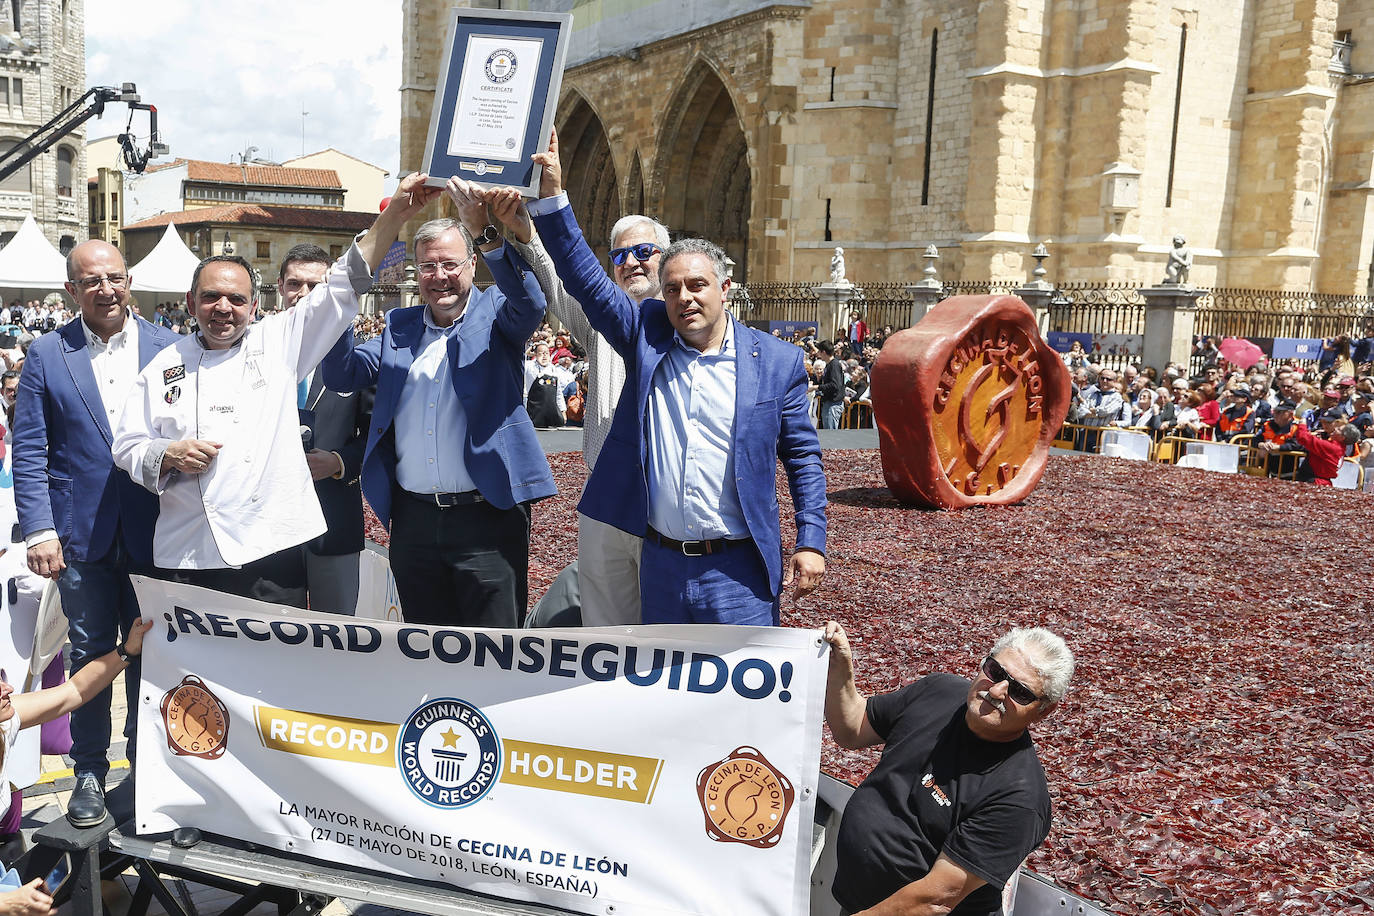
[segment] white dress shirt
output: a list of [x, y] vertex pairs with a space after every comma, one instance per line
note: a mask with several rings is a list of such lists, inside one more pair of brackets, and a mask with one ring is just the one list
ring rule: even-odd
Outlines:
[[466, 492], [478, 489], [465, 466], [466, 412], [455, 390], [448, 364], [448, 345], [450, 336], [458, 332], [462, 317], [446, 328], [441, 328], [433, 322], [429, 307], [425, 305], [423, 313], [424, 330], [418, 353], [410, 369], [399, 399], [395, 420], [395, 437], [397, 452], [396, 480], [403, 489], [418, 494]]
[[662, 535], [682, 541], [748, 537], [749, 532], [734, 482], [733, 429], [735, 418], [737, 355], [733, 323], [727, 320], [726, 335], [718, 352], [704, 354], [674, 335], [675, 345], [663, 358], [654, 373], [647, 411], [649, 524]]
[[105, 342], [87, 326], [83, 318], [81, 324], [107, 420], [112, 431], [116, 427], [131, 387], [139, 374], [138, 357], [138, 323], [131, 315], [127, 315], [122, 329]]

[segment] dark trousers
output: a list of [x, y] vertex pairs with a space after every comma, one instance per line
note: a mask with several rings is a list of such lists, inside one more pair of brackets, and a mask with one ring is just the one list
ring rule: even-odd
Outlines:
[[395, 489], [393, 493], [389, 558], [406, 623], [484, 627], [516, 627], [523, 621], [527, 608], [530, 523], [529, 507], [521, 504], [502, 510], [485, 501], [443, 509]]
[[[112, 651], [140, 613], [128, 573], [144, 571], [132, 568], [118, 532], [108, 553], [98, 560], [79, 561], [67, 556], [65, 569], [57, 580], [64, 614], [68, 618], [70, 646], [69, 653], [70, 670], [73, 675], [91, 661]], [[93, 773], [103, 782], [109, 768], [107, 754], [111, 737], [111, 687], [106, 687], [86, 703], [71, 713], [72, 757], [76, 774]], [[135, 754], [138, 701], [141, 668], [140, 659], [135, 656], [125, 674], [125, 686], [128, 709], [125, 727], [128, 758], [132, 761]]]
[[306, 602], [305, 571], [301, 548], [294, 547], [235, 568], [201, 569], [158, 569], [157, 574], [164, 579], [274, 604], [305, 608]]

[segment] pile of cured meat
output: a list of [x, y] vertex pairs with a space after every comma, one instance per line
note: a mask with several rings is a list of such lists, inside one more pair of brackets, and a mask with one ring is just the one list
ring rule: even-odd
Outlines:
[[[814, 628], [838, 618], [852, 634], [862, 692], [886, 691], [935, 670], [971, 675], [996, 636], [1012, 625], [1044, 625], [1065, 636], [1079, 659], [1075, 682], [1061, 709], [1034, 729], [1054, 797], [1052, 835], [1028, 864], [1052, 880], [1121, 914], [1374, 914], [1374, 579], [1369, 537], [1374, 498], [1366, 494], [1168, 466], [1090, 457], [1052, 456], [1040, 486], [1022, 506], [942, 512], [902, 508], [884, 488], [877, 451], [829, 451], [824, 454], [830, 503], [827, 573], [820, 592], [799, 602], [783, 597], [783, 625]], [[575, 505], [585, 473], [579, 454], [550, 456], [561, 494], [534, 507], [530, 587], [536, 599], [576, 552]], [[822, 763], [830, 774], [857, 782], [871, 769], [877, 754], [841, 751], [826, 735]], [[785, 543], [791, 542], [790, 499], [779, 475]]]

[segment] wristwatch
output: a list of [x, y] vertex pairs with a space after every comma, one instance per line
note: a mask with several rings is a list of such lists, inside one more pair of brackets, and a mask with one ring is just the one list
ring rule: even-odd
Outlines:
[[480, 235], [473, 242], [478, 246], [495, 243], [501, 240], [501, 235], [498, 229], [492, 224], [488, 224]]
[[115, 648], [115, 651], [121, 659], [127, 665], [131, 665], [133, 657], [127, 650], [127, 645], [125, 640], [121, 640]]

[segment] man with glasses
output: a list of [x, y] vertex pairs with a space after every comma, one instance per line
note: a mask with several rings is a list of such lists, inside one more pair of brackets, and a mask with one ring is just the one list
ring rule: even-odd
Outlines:
[[[488, 221], [486, 204], [479, 190], [455, 177], [446, 187], [461, 216], [426, 221], [413, 237], [422, 306], [390, 311], [384, 334], [356, 347], [351, 331], [342, 337], [320, 366], [326, 385], [337, 392], [378, 385], [362, 470], [362, 491], [382, 523], [391, 529], [390, 560], [406, 622], [427, 624], [496, 627], [516, 627], [524, 617], [528, 597], [529, 503], [555, 494], [557, 488], [525, 407], [522, 366], [525, 343], [543, 319], [545, 301], [535, 277]], [[476, 257], [473, 238], [496, 283], [484, 291], [472, 288]]]
[[[79, 317], [55, 333], [42, 335], [30, 346], [16, 394], [13, 466], [16, 504], [31, 571], [56, 581], [69, 624], [72, 673], [112, 650], [139, 614], [128, 573], [151, 571], [154, 524], [158, 514], [158, 500], [116, 469], [111, 455], [112, 433], [137, 374], [176, 336], [139, 318], [130, 307], [129, 275], [119, 250], [105, 241], [91, 240], [75, 246], [67, 257], [67, 291], [78, 304]], [[94, 826], [105, 818], [103, 784], [110, 768], [107, 756], [110, 739], [110, 692], [107, 687], [94, 700], [71, 714], [72, 754], [77, 783], [68, 805], [68, 818], [78, 827]], [[130, 711], [136, 709], [137, 666], [126, 679]], [[132, 757], [136, 715], [127, 716], [125, 732]]]
[[[1117, 373], [1110, 369], [1102, 369], [1098, 375], [1095, 385], [1080, 392], [1081, 415], [1081, 424], [1090, 427], [1108, 427], [1120, 416], [1124, 402], [1122, 395], [1117, 386]], [[1094, 430], [1086, 432], [1080, 451], [1096, 451], [1099, 433]]]
[[1073, 655], [1060, 637], [1043, 628], [1013, 629], [997, 640], [972, 679], [936, 672], [891, 693], [865, 698], [856, 690], [852, 650], [842, 626], [831, 620], [823, 633], [831, 648], [824, 714], [837, 744], [850, 750], [884, 744], [882, 758], [847, 803], [838, 836], [834, 897], [846, 911], [957, 913], [961, 916], [992, 916], [1001, 912], [1002, 889], [1015, 876], [1022, 862], [1049, 834], [1051, 815], [1047, 782], [1028, 729], [1054, 712], [1066, 692], [1074, 669]]

